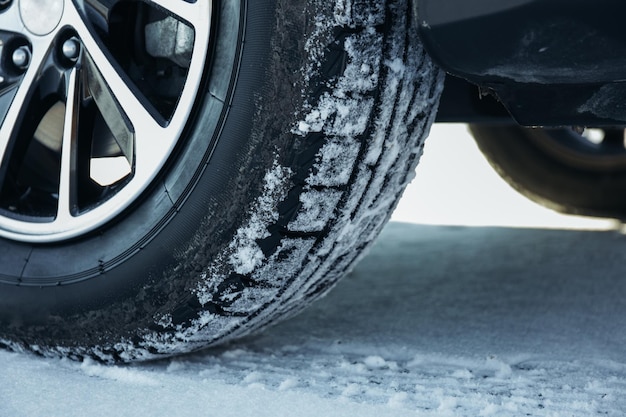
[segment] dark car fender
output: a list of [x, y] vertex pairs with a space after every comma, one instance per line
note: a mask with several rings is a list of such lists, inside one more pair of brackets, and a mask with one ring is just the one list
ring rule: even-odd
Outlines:
[[550, 126], [572, 125], [589, 126], [613, 126], [626, 124], [626, 30], [624, 24], [626, 4], [623, 0], [472, 0], [417, 0], [417, 9], [422, 40], [434, 60], [450, 74], [464, 79], [479, 86], [482, 92], [494, 93], [520, 124]]

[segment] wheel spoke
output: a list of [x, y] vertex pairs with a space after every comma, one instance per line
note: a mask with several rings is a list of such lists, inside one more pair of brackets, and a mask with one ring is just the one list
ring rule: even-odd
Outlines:
[[120, 1], [118, 0], [84, 0], [84, 4], [89, 8], [99, 15], [103, 20], [107, 21], [111, 11], [115, 5]]
[[[134, 167], [134, 175], [142, 181], [152, 175], [159, 157], [171, 147], [171, 143], [167, 140], [163, 140], [165, 128], [160, 125], [151, 112], [147, 110], [145, 102], [139, 99], [131, 89], [124, 78], [115, 71], [110, 63], [101, 57], [99, 63], [89, 57], [86, 62], [87, 84], [97, 106], [120, 149], [131, 167]], [[123, 110], [120, 103], [124, 103]]]
[[[8, 156], [11, 152], [11, 148], [14, 143], [20, 125], [19, 120], [24, 110], [24, 104], [28, 102], [28, 97], [32, 93], [35, 86], [38, 75], [42, 72], [42, 68], [47, 56], [47, 48], [33, 48], [30, 64], [22, 79], [18, 85], [11, 103], [0, 127], [0, 162], [4, 164]], [[0, 167], [0, 184], [3, 184], [6, 166]], [[10, 90], [4, 94], [11, 94]]]
[[136, 130], [140, 128], [147, 128], [150, 132], [159, 127], [156, 119], [148, 109], [150, 105], [146, 100], [140, 99], [131, 86], [129, 78], [113, 63], [114, 61], [110, 55], [100, 46], [101, 42], [94, 35], [81, 19], [79, 12], [74, 8], [69, 13], [75, 14], [74, 22], [74, 27], [85, 48], [92, 66], [100, 73], [112, 95], [118, 103], [124, 103], [124, 108], [130, 110], [126, 113]]
[[106, 124], [111, 131], [116, 142], [122, 152], [131, 166], [134, 159], [134, 136], [133, 127], [127, 119], [119, 104], [115, 99], [107, 84], [91, 59], [87, 57], [85, 65], [86, 80], [85, 84], [93, 98]]
[[76, 146], [78, 122], [79, 99], [77, 70], [73, 69], [69, 77], [66, 101], [61, 156], [61, 165], [58, 198], [58, 207], [57, 211], [56, 222], [61, 222], [66, 221], [72, 217], [73, 202], [75, 198], [72, 188], [75, 181], [76, 163]]
[[[114, 100], [119, 108], [119, 103], [123, 103], [126, 110], [126, 115], [130, 120], [131, 125], [134, 126], [135, 131], [146, 129], [147, 131], [152, 133], [160, 127], [154, 115], [147, 109], [148, 101], [140, 100], [131, 87], [127, 79], [119, 74], [116, 69], [100, 50], [93, 54], [90, 54], [91, 65], [93, 70], [99, 74], [100, 79], [97, 83], [109, 91], [102, 91], [102, 94], [110, 95], [110, 100]], [[108, 111], [109, 109], [105, 107], [102, 111]], [[91, 87], [96, 86], [93, 83]]]
[[166, 11], [167, 13], [179, 18], [192, 24], [192, 26], [196, 26], [198, 20], [202, 15], [200, 11], [201, 3], [209, 2], [205, 0], [200, 0], [194, 3], [187, 2], [183, 0], [150, 0], [151, 3]]

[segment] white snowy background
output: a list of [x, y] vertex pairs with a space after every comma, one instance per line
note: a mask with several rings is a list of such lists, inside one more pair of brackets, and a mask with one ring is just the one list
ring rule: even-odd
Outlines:
[[300, 315], [260, 334], [224, 347], [156, 363], [113, 366], [45, 359], [0, 351], [0, 417], [39, 416], [557, 416], [623, 415], [626, 405], [626, 239], [619, 224], [608, 220], [593, 220], [557, 215], [520, 198], [490, 170], [462, 125], [435, 125], [416, 176], [390, 223], [369, 255], [325, 298]]

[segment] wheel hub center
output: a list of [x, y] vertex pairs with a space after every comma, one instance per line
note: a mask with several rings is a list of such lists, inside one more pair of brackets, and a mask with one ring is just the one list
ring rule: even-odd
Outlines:
[[52, 32], [59, 24], [63, 15], [64, 7], [64, 0], [19, 0], [19, 9], [22, 21], [28, 31], [35, 35], [43, 36]]

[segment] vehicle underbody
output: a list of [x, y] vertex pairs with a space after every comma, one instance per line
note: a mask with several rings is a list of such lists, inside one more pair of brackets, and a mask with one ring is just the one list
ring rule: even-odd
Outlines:
[[[483, 0], [468, 2], [461, 0], [420, 0], [418, 4], [421, 37], [431, 57], [450, 74], [470, 82], [479, 88], [467, 86], [457, 80], [448, 80], [441, 106], [438, 120], [463, 122], [494, 121], [505, 115], [493, 107], [491, 102], [483, 103], [472, 98], [493, 95], [504, 105], [517, 123], [526, 126], [620, 126], [626, 124], [626, 105], [624, 101], [626, 90], [626, 33], [623, 29], [623, 17], [626, 10], [626, 4], [619, 1], [505, 0], [499, 1]], [[469, 107], [464, 112], [459, 108], [465, 105]], [[468, 94], [470, 98], [458, 100]]]

